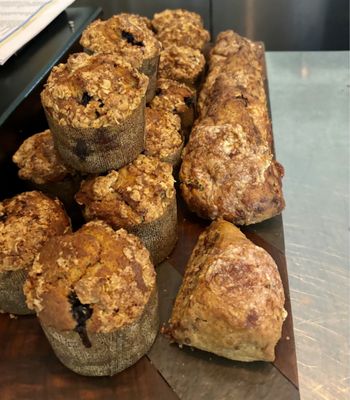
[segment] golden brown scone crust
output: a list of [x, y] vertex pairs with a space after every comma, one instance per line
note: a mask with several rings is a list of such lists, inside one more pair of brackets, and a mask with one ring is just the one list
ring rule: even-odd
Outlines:
[[165, 332], [176, 342], [196, 347], [230, 359], [242, 361], [274, 361], [274, 348], [281, 336], [281, 331], [286, 312], [283, 307], [285, 301], [283, 288], [276, 264], [268, 253], [248, 240], [236, 227], [225, 221], [215, 221], [206, 231], [201, 234], [188, 263], [183, 282], [176, 299], [169, 325]]
[[144, 155], [139, 155], [135, 161], [117, 171], [112, 171], [105, 176], [101, 176], [89, 179], [82, 183], [80, 190], [76, 195], [76, 200], [79, 204], [84, 206], [84, 215], [87, 220], [94, 219], [101, 219], [105, 221], [115, 229], [122, 227], [126, 229], [131, 228], [137, 225], [154, 221], [161, 217], [172, 203], [175, 194], [174, 183], [174, 179], [172, 175], [172, 166], [168, 163], [163, 162], [154, 157], [148, 157]]
[[167, 9], [159, 13], [155, 13], [151, 22], [153, 27], [156, 32], [159, 32], [169, 27], [174, 26], [174, 24], [182, 24], [190, 22], [203, 29], [203, 22], [201, 17], [199, 14], [183, 9]]
[[176, 165], [180, 160], [181, 153], [183, 146], [183, 138], [181, 132], [181, 120], [179, 116], [170, 112], [160, 109], [152, 109], [147, 107], [145, 111], [145, 155], [155, 157], [165, 162], [169, 162], [173, 165]]
[[62, 126], [71, 126], [75, 128], [96, 128], [114, 126], [123, 123], [143, 103], [148, 85], [148, 78], [140, 73], [129, 64], [122, 61], [116, 55], [100, 54], [90, 56], [84, 53], [77, 53], [70, 56], [66, 64], [60, 64], [53, 68], [41, 96], [42, 103], [46, 111], [56, 123]]
[[30, 268], [36, 255], [38, 254], [42, 247], [50, 238], [70, 232], [70, 221], [61, 204], [58, 200], [54, 200], [37, 191], [25, 192], [0, 202], [0, 272], [11, 271]]
[[68, 297], [71, 293], [75, 293], [81, 303], [90, 306], [92, 314], [86, 323], [87, 332], [97, 332], [106, 333], [111, 332], [136, 320], [142, 313], [155, 286], [155, 271], [150, 259], [148, 252], [139, 239], [122, 229], [116, 232], [101, 221], [94, 221], [85, 225], [76, 232], [49, 241], [35, 260], [24, 288], [28, 306], [36, 311], [42, 323], [46, 326], [52, 327], [60, 331], [73, 330], [76, 324], [71, 310], [72, 306]]
[[94, 53], [113, 53], [117, 54], [125, 60], [137, 68], [140, 68], [144, 61], [158, 56], [161, 49], [161, 44], [155, 37], [152, 31], [149, 29], [150, 25], [149, 20], [134, 14], [124, 14], [115, 15], [106, 21], [98, 20], [91, 23], [84, 31], [81, 38], [80, 43], [87, 50]]
[[203, 54], [199, 50], [184, 46], [180, 46], [172, 45], [161, 51], [159, 63], [158, 76], [160, 78], [170, 79], [192, 85], [196, 85], [204, 69], [205, 61]]
[[37, 184], [42, 184], [61, 181], [68, 176], [75, 173], [66, 166], [65, 166], [54, 147], [53, 137], [49, 129], [39, 133], [35, 134], [25, 140], [13, 156], [13, 162], [16, 163], [19, 168], [18, 176], [22, 179], [29, 180]]
[[190, 209], [202, 217], [212, 219], [223, 218], [236, 224], [243, 225], [257, 223], [280, 213], [284, 206], [284, 202], [281, 189], [281, 176], [283, 176], [283, 168], [274, 159], [267, 145], [259, 144], [253, 126], [248, 123], [246, 124], [207, 126], [197, 126], [192, 132], [188, 143], [183, 152], [183, 159], [180, 172], [181, 192]]

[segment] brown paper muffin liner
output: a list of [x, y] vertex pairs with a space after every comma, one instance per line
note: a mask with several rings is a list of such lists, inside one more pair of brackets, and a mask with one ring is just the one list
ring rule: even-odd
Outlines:
[[74, 128], [70, 126], [62, 126], [52, 119], [49, 113], [45, 110], [49, 126], [53, 135], [55, 146], [62, 159], [66, 164], [79, 171], [90, 173], [101, 173], [113, 169], [118, 169], [132, 161], [144, 150], [144, 117], [145, 99], [143, 99], [137, 109], [122, 123], [115, 126], [96, 128]]
[[156, 338], [159, 327], [158, 300], [158, 292], [155, 288], [139, 319], [128, 325], [110, 333], [87, 333], [92, 347], [85, 347], [78, 333], [74, 331], [59, 331], [51, 327], [41, 324], [44, 331], [56, 355], [64, 365], [78, 374], [90, 376], [100, 376], [113, 375], [127, 368], [137, 362], [141, 357], [147, 353]]
[[128, 227], [128, 232], [134, 234], [142, 240], [144, 244], [151, 254], [151, 258], [154, 264], [158, 264], [164, 260], [172, 251], [177, 241], [177, 210], [176, 197], [174, 194], [174, 197], [163, 215], [154, 221], [138, 225], [129, 229]]
[[140, 72], [144, 73], [149, 78], [149, 82], [146, 94], [146, 103], [148, 103], [152, 100], [155, 95], [157, 80], [157, 75], [159, 60], [160, 57], [158, 53], [158, 55], [150, 59], [144, 60], [144, 61], [140, 69]]
[[13, 271], [5, 271], [0, 273], [0, 310], [7, 313], [23, 315], [32, 314], [35, 313], [29, 309], [26, 304], [25, 297], [23, 291], [23, 286], [27, 277], [28, 269], [20, 269]]

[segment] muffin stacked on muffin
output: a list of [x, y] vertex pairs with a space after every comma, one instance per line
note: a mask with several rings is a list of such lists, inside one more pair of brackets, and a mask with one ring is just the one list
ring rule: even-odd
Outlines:
[[177, 238], [177, 225], [176, 196], [171, 164], [163, 162], [156, 158], [140, 155], [135, 161], [117, 171], [112, 171], [105, 176], [95, 177], [87, 180], [82, 183], [80, 190], [76, 195], [77, 203], [83, 206], [84, 215], [87, 220], [102, 219], [115, 229], [123, 228], [141, 238], [151, 254], [153, 262], [157, 264], [167, 257], [175, 245]]
[[148, 351], [157, 335], [158, 325], [158, 299], [154, 267], [151, 262], [148, 252], [139, 239], [122, 229], [116, 232], [101, 221], [95, 221], [87, 224], [75, 233], [51, 239], [42, 249], [41, 253], [35, 260], [24, 289], [29, 307], [36, 312], [43, 329], [57, 356], [67, 367], [80, 374], [97, 376], [102, 375], [112, 375], [132, 365]]
[[115, 55], [98, 54], [91, 56], [84, 53], [77, 53], [70, 56], [66, 64], [60, 64], [53, 68], [41, 96], [42, 102], [54, 140], [55, 146], [61, 157], [66, 164], [77, 170], [89, 173], [98, 173], [107, 171], [113, 168], [118, 168], [132, 161], [144, 149], [144, 118], [145, 98], [148, 82], [148, 78], [126, 63], [122, 61]]
[[210, 38], [209, 32], [204, 29], [201, 17], [195, 13], [180, 9], [174, 10], [166, 10], [153, 16], [152, 24], [157, 36], [164, 48], [161, 52], [159, 66], [159, 77], [174, 80], [188, 84], [192, 87], [197, 88], [204, 72], [205, 60], [202, 53]]
[[149, 83], [146, 96], [147, 103], [152, 99], [154, 95], [157, 76], [157, 71], [161, 46], [160, 42], [156, 39], [152, 31], [150, 30], [151, 24], [147, 18], [132, 14], [127, 14], [123, 14], [115, 15], [106, 21], [96, 20], [87, 27], [83, 33], [80, 42], [87, 52], [92, 53], [112, 53], [137, 68], [149, 78]]
[[0, 310], [10, 313], [17, 314], [29, 314], [30, 312], [26, 306], [22, 288], [28, 272], [32, 265], [35, 257], [40, 251], [44, 244], [52, 237], [70, 232], [71, 228], [69, 219], [64, 210], [61, 204], [58, 200], [54, 200], [37, 191], [25, 192], [14, 197], [0, 202]]
[[61, 158], [55, 148], [52, 134], [50, 130], [47, 130], [33, 135], [25, 140], [13, 156], [12, 160], [19, 167], [18, 176], [22, 179], [27, 181], [32, 188], [42, 191], [60, 199], [68, 207], [72, 205], [74, 201], [74, 195], [79, 188], [81, 179], [81, 174], [64, 164]]

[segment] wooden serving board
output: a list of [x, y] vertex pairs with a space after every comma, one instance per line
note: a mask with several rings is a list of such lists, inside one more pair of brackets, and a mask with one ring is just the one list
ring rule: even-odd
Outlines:
[[[14, 318], [4, 314], [0, 315], [0, 400], [69, 400], [74, 399], [95, 400], [99, 399], [108, 400], [116, 399], [131, 400], [213, 400], [240, 399], [296, 400], [300, 398], [299, 393], [293, 327], [283, 235], [283, 224], [281, 215], [264, 222], [244, 228], [243, 232], [255, 243], [268, 251], [277, 263], [283, 282], [286, 299], [285, 307], [288, 312], [288, 317], [284, 323], [282, 337], [276, 348], [276, 359], [274, 363], [255, 362], [251, 363], [234, 362], [202, 351], [179, 347], [168, 342], [162, 335], [158, 336], [150, 352], [134, 365], [121, 373], [112, 377], [102, 377], [96, 378], [79, 376], [62, 365], [54, 354], [35, 316], [29, 316]], [[40, 84], [0, 129], [0, 177], [1, 183], [0, 200], [25, 190], [24, 183], [17, 178], [17, 171], [11, 160], [11, 156], [25, 138], [36, 132], [46, 128], [46, 122], [40, 106], [39, 95], [41, 88]], [[199, 235], [209, 223], [198, 218], [189, 212], [179, 196], [178, 203], [179, 240], [171, 256], [157, 267], [161, 322], [167, 322], [188, 259]]]

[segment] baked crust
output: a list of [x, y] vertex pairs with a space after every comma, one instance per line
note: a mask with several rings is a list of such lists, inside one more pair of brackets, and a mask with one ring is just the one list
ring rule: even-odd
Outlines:
[[188, 263], [183, 281], [175, 302], [168, 328], [163, 330], [169, 337], [181, 345], [189, 345], [233, 360], [246, 361], [274, 361], [274, 348], [281, 336], [282, 325], [287, 313], [283, 307], [285, 301], [282, 283], [275, 263], [268, 253], [248, 240], [236, 227], [225, 221], [214, 221], [206, 231], [201, 234]]
[[62, 181], [68, 176], [74, 174], [73, 170], [69, 169], [63, 162], [54, 147], [53, 137], [50, 130], [48, 129], [42, 132], [32, 135], [23, 142], [12, 158], [13, 161], [19, 168], [18, 174], [21, 179], [28, 180], [40, 185], [52, 182], [57, 182]]
[[128, 14], [124, 13], [113, 16], [107, 20], [103, 21], [98, 19], [90, 24], [84, 31], [81, 37], [80, 44], [89, 51], [95, 53], [113, 53], [117, 54], [137, 68], [141, 67], [144, 61], [158, 56], [161, 49], [161, 45], [149, 28], [149, 20], [134, 14]]
[[186, 23], [190, 22], [203, 29], [203, 22], [201, 17], [199, 14], [183, 9], [167, 9], [159, 13], [155, 13], [151, 22], [153, 27], [156, 32], [162, 31], [164, 29], [175, 24]]
[[179, 163], [183, 146], [183, 138], [181, 134], [181, 118], [177, 115], [160, 109], [160, 110], [150, 108], [146, 108], [145, 113], [145, 155], [156, 157], [162, 161], [171, 163], [172, 165], [176, 165]]
[[175, 80], [192, 86], [196, 86], [204, 70], [205, 64], [205, 59], [203, 55], [199, 50], [190, 48], [190, 47], [172, 45], [161, 51], [158, 72], [158, 77]]
[[183, 159], [180, 171], [180, 187], [184, 198], [189, 208], [203, 218], [216, 219], [220, 217], [239, 225], [247, 225], [262, 221], [280, 213], [284, 207], [284, 202], [281, 187], [282, 166], [274, 160], [268, 145], [260, 144], [253, 124], [236, 124], [236, 125], [198, 126], [192, 131], [189, 141], [183, 152]]
[[46, 112], [59, 126], [70, 126], [74, 128], [99, 128], [119, 125], [133, 114], [143, 103], [148, 85], [148, 78], [140, 73], [129, 64], [122, 61], [115, 55], [99, 54], [91, 56], [84, 53], [77, 53], [70, 56], [66, 64], [60, 64], [53, 68], [41, 95], [41, 99]]
[[37, 191], [25, 192], [0, 202], [0, 272], [11, 271], [30, 268], [35, 257], [45, 243], [52, 237], [64, 234], [71, 230], [70, 221], [61, 204], [58, 200], [54, 200]]
[[74, 233], [52, 239], [43, 248], [41, 252], [36, 258], [25, 285], [24, 290], [29, 308], [35, 310], [42, 324], [60, 331], [73, 331], [77, 322], [73, 317], [72, 306], [69, 296], [74, 293], [81, 304], [89, 306], [92, 311], [91, 316], [86, 321], [86, 331], [94, 333], [108, 333], [126, 326], [139, 318], [151, 295], [156, 290], [155, 271], [150, 259], [149, 253], [139, 239], [122, 229], [116, 232], [106, 224], [101, 221], [92, 221]]
[[180, 46], [184, 46], [188, 47], [202, 51], [207, 43], [209, 42], [210, 36], [209, 32], [192, 21], [182, 22], [177, 21], [177, 23], [164, 28], [157, 33], [157, 38], [162, 44], [164, 49], [172, 45]]
[[87, 220], [96, 219], [102, 219], [115, 229], [122, 228], [128, 229], [140, 224], [150, 222], [156, 220], [165, 213], [175, 194], [174, 183], [174, 179], [172, 175], [172, 166], [153, 157], [148, 157], [144, 155], [139, 155], [135, 161], [117, 171], [112, 171], [105, 176], [93, 177], [83, 182], [79, 191], [76, 195], [76, 200], [78, 204], [84, 207], [84, 215]]

